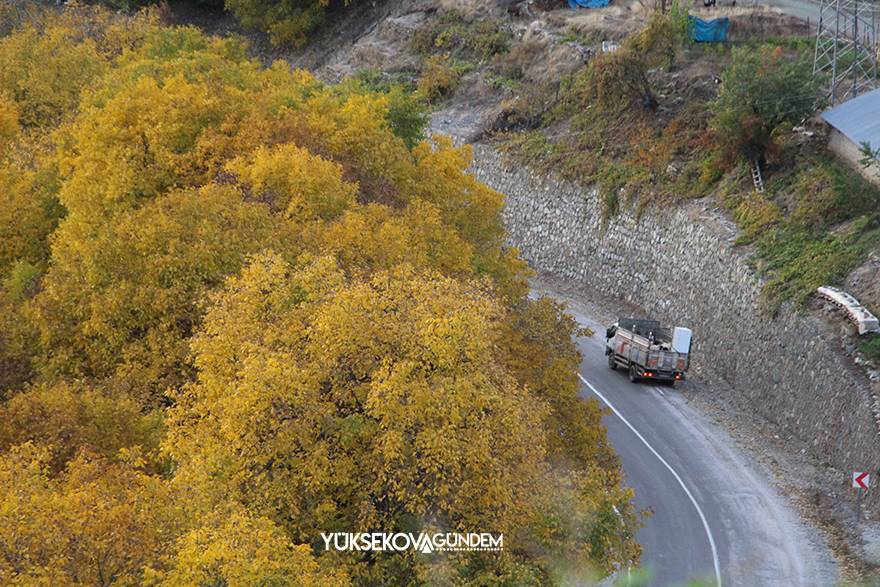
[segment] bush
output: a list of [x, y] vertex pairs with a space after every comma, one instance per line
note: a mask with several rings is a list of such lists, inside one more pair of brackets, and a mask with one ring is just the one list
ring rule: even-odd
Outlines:
[[[235, 15], [245, 27], [262, 30], [268, 33], [273, 44], [299, 47], [306, 43], [309, 33], [325, 22], [330, 4], [329, 0], [225, 0], [225, 7]], [[349, 6], [354, 0], [345, 0], [344, 4]]]
[[438, 55], [427, 58], [417, 85], [419, 92], [430, 102], [435, 102], [452, 94], [458, 85], [461, 74], [459, 70], [450, 63], [450, 59], [444, 55]]
[[506, 52], [511, 44], [512, 34], [501, 26], [497, 20], [486, 18], [471, 21], [455, 10], [450, 10], [440, 14], [438, 18], [434, 19], [416, 31], [411, 44], [414, 51], [422, 55], [429, 55], [440, 52], [461, 60], [485, 62], [496, 55]]
[[360, 93], [371, 92], [384, 94], [388, 101], [386, 119], [393, 133], [402, 139], [409, 148], [414, 147], [417, 143], [425, 138], [425, 129], [428, 123], [429, 111], [425, 96], [409, 91], [400, 83], [385, 81], [380, 71], [368, 69], [359, 72], [355, 77], [339, 85], [340, 90], [344, 93]]
[[650, 63], [652, 67], [663, 67], [667, 69], [672, 67], [676, 58], [676, 52], [689, 40], [688, 31], [688, 11], [675, 3], [669, 13], [663, 15], [656, 13], [652, 16], [646, 27], [628, 39], [626, 44], [628, 48], [645, 57]]

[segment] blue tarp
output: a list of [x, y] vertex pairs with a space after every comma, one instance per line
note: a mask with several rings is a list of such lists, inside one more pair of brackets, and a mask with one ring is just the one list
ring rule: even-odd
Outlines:
[[725, 42], [729, 25], [729, 20], [727, 17], [706, 21], [693, 16], [688, 16], [689, 24], [689, 29], [693, 40], [697, 42]]
[[610, 4], [610, 0], [568, 0], [568, 4], [572, 9], [583, 8], [598, 8], [607, 6]]

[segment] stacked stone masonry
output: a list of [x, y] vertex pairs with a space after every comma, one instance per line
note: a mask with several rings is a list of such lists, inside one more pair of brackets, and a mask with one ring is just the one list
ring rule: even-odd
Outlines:
[[760, 415], [806, 443], [816, 458], [843, 471], [876, 469], [880, 462], [880, 441], [869, 384], [841, 354], [832, 349], [815, 318], [784, 311], [773, 320], [759, 311], [760, 284], [745, 262], [742, 253], [731, 245], [736, 228], [698, 203], [666, 210], [651, 210], [637, 220], [625, 213], [603, 225], [597, 193], [553, 178], [539, 178], [526, 169], [507, 169], [496, 152], [483, 145], [475, 145], [473, 170], [477, 178], [506, 195], [505, 219], [511, 243], [536, 270], [580, 283], [637, 305], [664, 323], [687, 326], [694, 330], [693, 366], [700, 371], [709, 370], [725, 379], [735, 394]]

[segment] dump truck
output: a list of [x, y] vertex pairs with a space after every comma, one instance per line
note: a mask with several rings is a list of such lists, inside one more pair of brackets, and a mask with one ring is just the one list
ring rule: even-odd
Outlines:
[[689, 366], [692, 330], [682, 327], [675, 327], [672, 332], [662, 327], [659, 321], [647, 319], [620, 318], [606, 330], [606, 342], [605, 353], [608, 358], [608, 365], [613, 370], [620, 368], [627, 370], [631, 381], [652, 380], [674, 385], [675, 381], [684, 380]]

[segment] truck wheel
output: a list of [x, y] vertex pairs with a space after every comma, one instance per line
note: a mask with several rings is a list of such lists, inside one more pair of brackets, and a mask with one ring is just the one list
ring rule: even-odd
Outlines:
[[634, 366], [631, 366], [629, 372], [629, 380], [634, 383], [638, 382], [640, 378], [637, 376], [636, 371]]
[[608, 355], [608, 365], [611, 370], [616, 370], [617, 368], [617, 364], [616, 359], [613, 353]]

